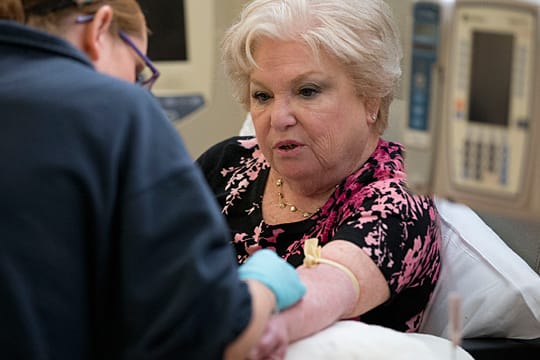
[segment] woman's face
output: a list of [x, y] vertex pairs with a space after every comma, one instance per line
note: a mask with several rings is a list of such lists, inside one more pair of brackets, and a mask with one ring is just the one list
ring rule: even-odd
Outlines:
[[378, 109], [367, 109], [363, 101], [356, 93], [351, 81], [341, 64], [325, 53], [321, 51], [320, 62], [316, 60], [310, 48], [301, 42], [264, 39], [257, 46], [254, 56], [259, 67], [254, 69], [250, 76], [250, 110], [259, 144], [263, 153], [273, 169], [286, 179], [299, 181], [308, 180], [335, 184], [361, 166], [372, 152], [378, 136], [373, 124], [372, 116]]

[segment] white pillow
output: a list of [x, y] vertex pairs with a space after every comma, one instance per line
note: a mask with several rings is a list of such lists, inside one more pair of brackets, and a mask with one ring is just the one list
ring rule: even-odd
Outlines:
[[471, 356], [460, 347], [456, 347], [455, 357], [451, 357], [452, 347], [450, 341], [433, 335], [404, 333], [376, 325], [370, 325], [357, 321], [347, 320], [340, 321], [325, 329], [309, 337], [289, 345], [285, 360], [350, 360], [356, 359], [369, 360], [427, 360], [440, 359], [473, 360]]
[[245, 118], [239, 133], [240, 136], [255, 136], [255, 131], [252, 119], [250, 113], [247, 113], [246, 118]]
[[436, 205], [441, 217], [442, 237], [442, 262], [441, 275], [433, 297], [429, 303], [420, 331], [439, 336], [449, 338], [448, 313], [448, 297], [454, 291], [461, 297], [462, 333], [464, 338], [477, 337], [497, 337], [523, 339], [540, 338], [540, 276], [518, 255], [509, 248], [500, 237], [491, 230], [475, 212], [465, 205], [436, 198]]

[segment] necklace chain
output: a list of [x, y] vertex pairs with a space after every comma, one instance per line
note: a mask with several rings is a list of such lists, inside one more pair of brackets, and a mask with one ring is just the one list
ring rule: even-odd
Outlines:
[[278, 197], [278, 204], [280, 208], [284, 208], [288, 207], [288, 209], [293, 213], [297, 213], [295, 212], [302, 213], [303, 218], [308, 218], [312, 216], [319, 211], [321, 210], [318, 207], [315, 211], [311, 212], [303, 210], [299, 208], [295, 205], [286, 201], [282, 192], [283, 181], [281, 177], [276, 181], [276, 185], [278, 189], [277, 193]]

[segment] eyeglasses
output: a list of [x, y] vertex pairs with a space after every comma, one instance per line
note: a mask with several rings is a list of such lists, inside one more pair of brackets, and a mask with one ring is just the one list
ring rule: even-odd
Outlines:
[[[148, 90], [150, 90], [159, 77], [161, 73], [159, 71], [148, 57], [139, 49], [125, 32], [119, 30], [119, 36], [127, 45], [131, 47], [136, 54], [144, 61], [145, 67], [141, 72], [136, 75], [136, 83], [142, 86]], [[76, 18], [76, 23], [86, 23], [92, 21], [94, 17], [93, 13], [88, 15], [81, 15]]]
[[138, 56], [142, 59], [146, 66], [141, 72], [137, 74], [136, 83], [140, 85], [149, 90], [150, 90], [161, 74], [152, 62], [133, 42], [127, 34], [122, 31], [119, 31], [120, 38], [136, 52]]

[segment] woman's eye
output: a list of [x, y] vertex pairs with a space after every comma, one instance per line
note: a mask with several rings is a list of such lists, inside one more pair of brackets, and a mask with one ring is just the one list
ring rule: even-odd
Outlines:
[[270, 98], [270, 97], [267, 93], [261, 92], [255, 92], [252, 96], [257, 102], [262, 103], [267, 102]]
[[299, 94], [303, 97], [312, 97], [319, 93], [320, 92], [319, 89], [311, 87], [304, 87], [306, 88], [302, 88], [299, 90]]

